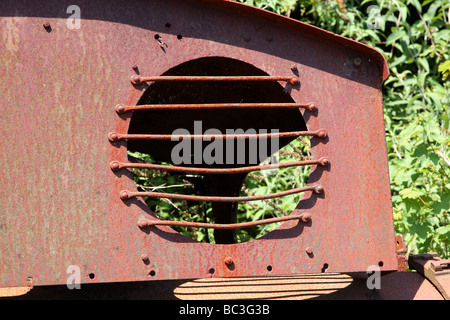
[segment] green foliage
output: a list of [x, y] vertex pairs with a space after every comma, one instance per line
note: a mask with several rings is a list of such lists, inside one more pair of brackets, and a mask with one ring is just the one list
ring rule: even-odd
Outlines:
[[[284, 191], [299, 187], [305, 186], [309, 175], [309, 166], [302, 166], [250, 173], [245, 179], [243, 187], [243, 195], [260, 195]], [[238, 208], [238, 221], [242, 222], [249, 221], [255, 221], [268, 218], [284, 216], [290, 214], [300, 200], [302, 194], [300, 193], [273, 199], [248, 202], [240, 204]], [[310, 147], [309, 139], [301, 137], [295, 140], [278, 151], [275, 155], [279, 163], [291, 161], [299, 161], [311, 158], [309, 153]], [[255, 239], [271, 231], [276, 228], [279, 224], [270, 224], [243, 229], [240, 229], [238, 233], [238, 243]]]
[[299, 1], [293, 10], [291, 1], [278, 1], [275, 10], [264, 0], [258, 2], [258, 6], [266, 8], [369, 45], [380, 51], [388, 61], [391, 75], [384, 84], [383, 90], [386, 134], [395, 226], [397, 232], [403, 234], [409, 253], [421, 253], [429, 251], [437, 251], [441, 257], [449, 258], [450, 254], [450, 222], [449, 218], [450, 196], [450, 179], [449, 84], [448, 79], [450, 75], [449, 47], [450, 33], [450, 0], [391, 0], [338, 1], [312, 0]]
[[[285, 168], [249, 173], [245, 179], [242, 187], [240, 196], [247, 196], [260, 195], [288, 190], [294, 188], [304, 186], [309, 175], [309, 166]], [[177, 200], [146, 198], [146, 203], [159, 218], [166, 220], [215, 223], [210, 203], [192, 202]], [[194, 185], [196, 180], [190, 175], [189, 179], [185, 176], [152, 170], [132, 169], [133, 176], [139, 190], [194, 195], [199, 194]], [[244, 222], [283, 216], [290, 214], [300, 200], [302, 193], [279, 198], [241, 203], [238, 205], [237, 222]], [[302, 137], [293, 141], [281, 149], [274, 155], [278, 163], [310, 159], [310, 143], [308, 138]], [[276, 228], [278, 224], [270, 224], [237, 230], [237, 242], [249, 241], [261, 237]], [[173, 227], [180, 233], [197, 241], [214, 243], [213, 230], [179, 227]], [[128, 157], [134, 161], [169, 165], [171, 164], [157, 161], [147, 154], [128, 151]]]
[[242, 2], [247, 4], [253, 6], [263, 9], [269, 10], [276, 13], [281, 14], [289, 14], [290, 11], [295, 8], [295, 6], [297, 2], [297, 0], [250, 0], [244, 1], [246, 0], [241, 0], [238, 2]]

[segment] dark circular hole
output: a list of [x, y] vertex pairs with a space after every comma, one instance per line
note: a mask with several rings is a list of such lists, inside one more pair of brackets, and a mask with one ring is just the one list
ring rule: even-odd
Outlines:
[[214, 274], [215, 270], [214, 268], [211, 268], [208, 270], [209, 274]]
[[149, 275], [153, 277], [154, 275], [155, 277], [156, 272], [153, 270], [151, 270], [149, 274]]
[[267, 266], [267, 271], [270, 271], [268, 272], [272, 271], [272, 266], [270, 265]]
[[383, 267], [384, 264], [383, 261], [379, 261], [378, 264], [379, 267]]
[[184, 37], [180, 34], [178, 34], [177, 37], [178, 40], [180, 40]]
[[322, 274], [323, 273], [327, 270], [329, 266], [328, 263], [324, 263], [323, 268], [321, 270]]
[[[229, 130], [253, 130], [304, 131], [308, 129], [299, 109], [247, 109], [237, 110], [233, 108], [218, 110], [214, 109], [200, 110], [174, 110], [169, 113], [165, 110], [146, 110], [133, 112], [129, 127], [128, 134], [171, 134], [180, 127], [192, 133], [196, 123], [200, 121], [203, 133], [209, 129], [215, 129], [225, 133]], [[156, 104], [170, 104], [239, 103], [244, 101], [251, 103], [271, 102], [290, 103], [295, 102], [292, 98], [278, 82], [232, 82], [228, 81], [186, 82], [156, 82], [145, 91], [137, 105]], [[263, 171], [254, 177], [246, 174], [227, 175], [185, 174], [167, 175], [163, 172], [132, 170], [134, 182], [151, 179], [155, 183], [165, 184], [171, 188], [170, 192], [186, 195], [199, 195], [216, 194], [220, 189], [222, 195], [240, 196], [243, 184], [250, 190], [263, 179], [276, 182], [285, 177], [284, 170]], [[255, 207], [245, 203], [230, 206], [226, 203], [217, 204], [177, 200], [170, 205], [163, 201], [147, 198], [146, 203], [159, 218], [166, 220], [183, 220], [184, 211], [177, 208], [186, 208], [192, 222], [210, 221], [231, 222], [232, 218], [239, 222], [246, 222], [248, 210], [262, 211], [269, 217], [276, 217], [281, 209], [263, 204]], [[185, 62], [165, 72], [161, 76], [243, 76], [267, 76], [268, 74], [252, 65], [242, 61], [221, 57], [206, 57]], [[183, 235], [203, 242], [220, 244], [247, 242], [263, 236], [274, 229], [277, 224], [266, 227], [255, 226], [244, 230], [215, 230], [209, 233], [205, 229], [194, 232], [191, 228], [177, 226], [172, 228]], [[172, 159], [174, 148], [180, 147], [180, 142], [162, 141], [131, 140], [126, 143], [130, 162], [142, 161], [160, 164], [175, 164]], [[281, 138], [277, 146], [281, 154], [279, 162], [294, 160], [300, 155], [295, 150], [307, 154], [311, 144], [308, 138], [297, 139]], [[244, 144], [243, 161], [249, 165], [271, 160], [268, 156], [266, 160], [257, 155], [265, 152], [270, 153], [274, 139], [261, 139], [256, 147], [256, 159], [251, 160], [254, 154], [250, 152], [251, 143], [247, 140]], [[226, 147], [222, 151], [224, 163], [206, 163], [203, 158], [194, 166], [207, 167], [224, 167], [235, 168], [245, 165], [238, 163], [238, 152], [228, 152]], [[305, 186], [309, 175], [309, 166], [294, 168], [296, 171], [283, 189], [273, 188], [270, 192], [286, 191], [300, 176]], [[197, 151], [193, 148], [181, 153], [189, 158], [187, 162], [196, 162], [195, 155]], [[291, 207], [285, 211], [293, 211], [302, 196], [299, 192], [291, 202]], [[201, 147], [203, 151], [212, 146], [205, 142]], [[240, 148], [240, 143], [230, 143], [234, 149]], [[218, 156], [219, 147], [213, 156]], [[242, 197], [247, 192], [243, 190]], [[278, 175], [278, 171], [284, 175]]]
[[95, 278], [95, 274], [93, 273], [91, 273], [88, 275], [91, 280]]
[[171, 24], [170, 23], [166, 23], [165, 26], [166, 28], [170, 28], [171, 26]]
[[155, 34], [154, 37], [156, 40], [160, 39], [160, 35], [159, 34]]

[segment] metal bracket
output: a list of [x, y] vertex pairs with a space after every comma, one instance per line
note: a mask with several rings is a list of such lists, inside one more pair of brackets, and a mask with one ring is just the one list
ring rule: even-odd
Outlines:
[[430, 281], [438, 290], [444, 298], [446, 300], [450, 300], [450, 259], [444, 260], [440, 259], [437, 253], [433, 252], [428, 253], [416, 255], [410, 255], [409, 260], [408, 258], [409, 267], [416, 270]]
[[395, 239], [396, 239], [397, 256], [398, 262], [398, 271], [401, 271], [406, 272], [408, 268], [408, 262], [406, 257], [407, 249], [405, 245], [403, 237], [401, 234], [397, 234]]

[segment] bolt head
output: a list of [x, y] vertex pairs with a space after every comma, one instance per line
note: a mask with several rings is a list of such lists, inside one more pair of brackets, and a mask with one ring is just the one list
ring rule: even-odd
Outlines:
[[50, 26], [50, 22], [47, 21], [43, 23], [43, 27], [45, 28], [49, 28]]
[[224, 260], [225, 264], [230, 265], [233, 263], [233, 259], [230, 257], [226, 257]]
[[312, 250], [311, 247], [306, 247], [305, 252], [308, 254], [312, 254]]
[[145, 253], [141, 255], [142, 262], [143, 261], [148, 261], [149, 259], [149, 258], [148, 254], [145, 254]]

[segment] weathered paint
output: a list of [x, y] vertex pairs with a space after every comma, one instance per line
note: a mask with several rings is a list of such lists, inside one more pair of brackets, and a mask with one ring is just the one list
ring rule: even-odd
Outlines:
[[[0, 180], [3, 195], [0, 199], [0, 286], [65, 284], [68, 277], [67, 269], [71, 264], [81, 267], [81, 282], [107, 282], [216, 277], [254, 276], [304, 273], [365, 271], [369, 265], [378, 265], [382, 260], [382, 270], [398, 270], [390, 194], [382, 106], [381, 83], [389, 75], [386, 63], [381, 54], [366, 46], [294, 20], [229, 1], [173, 1], [130, 1], [120, 0], [78, 1], [82, 17], [80, 29], [68, 29], [67, 24], [69, 1], [22, 1], [0, 2], [1, 60], [0, 91], [4, 102], [1, 120], [0, 160], [4, 168]], [[302, 110], [308, 129], [314, 131], [326, 129], [327, 139], [311, 138], [313, 159], [328, 157], [331, 166], [317, 166], [311, 174], [309, 183], [322, 185], [325, 193], [306, 192], [294, 213], [309, 212], [313, 218], [307, 225], [287, 220], [276, 230], [257, 240], [239, 244], [219, 245], [200, 243], [182, 236], [166, 225], [142, 230], [137, 225], [138, 220], [154, 215], [139, 197], [123, 202], [119, 196], [120, 190], [137, 190], [129, 172], [113, 172], [110, 167], [110, 161], [127, 162], [126, 141], [112, 143], [107, 139], [110, 132], [127, 133], [131, 115], [115, 112], [116, 104], [136, 106], [146, 88], [145, 84], [134, 86], [129, 82], [136, 64], [141, 74], [157, 76], [187, 61], [205, 57], [228, 57], [253, 65], [272, 76], [285, 76], [296, 66], [300, 86], [287, 89], [295, 103], [314, 103], [318, 109], [315, 113]], [[232, 258], [233, 268], [223, 261]], [[144, 254], [149, 256], [145, 263], [140, 256]]]

